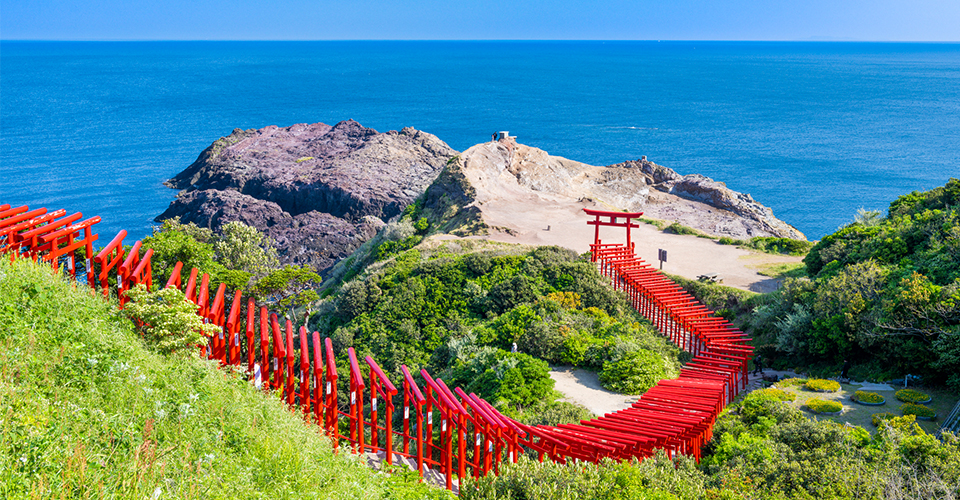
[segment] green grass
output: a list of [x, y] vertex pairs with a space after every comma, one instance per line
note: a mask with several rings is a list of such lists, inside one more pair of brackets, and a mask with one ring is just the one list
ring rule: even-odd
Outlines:
[[658, 230], [662, 230], [668, 225], [665, 221], [643, 217], [640, 217], [633, 220], [635, 220], [647, 224], [655, 226]]
[[788, 277], [793, 278], [799, 278], [807, 276], [805, 265], [801, 262], [794, 263], [777, 263], [764, 266], [756, 271], [761, 275], [779, 279]]
[[333, 454], [328, 439], [272, 395], [255, 390], [242, 375], [217, 368], [214, 363], [194, 358], [160, 355], [147, 346], [114, 307], [82, 286], [77, 288], [29, 261], [18, 261], [12, 265], [4, 260], [0, 269], [0, 498], [66, 497], [87, 498], [447, 498], [448, 492], [413, 482], [412, 473], [377, 474], [354, 456]]
[[681, 235], [691, 235], [703, 238], [714, 239], [715, 237], [707, 234], [697, 229], [682, 225], [678, 222], [674, 222], [661, 230], [665, 233]]

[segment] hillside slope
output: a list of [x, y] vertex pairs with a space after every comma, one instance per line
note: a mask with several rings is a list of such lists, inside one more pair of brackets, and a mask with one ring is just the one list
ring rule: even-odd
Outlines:
[[382, 475], [369, 470], [362, 462], [333, 454], [328, 439], [270, 394], [255, 390], [246, 378], [199, 359], [159, 355], [147, 347], [113, 305], [50, 274], [50, 267], [41, 267], [28, 260], [11, 264], [5, 258], [0, 264], [0, 446], [0, 497], [5, 498], [351, 498], [449, 498], [448, 492], [418, 484], [406, 474]]

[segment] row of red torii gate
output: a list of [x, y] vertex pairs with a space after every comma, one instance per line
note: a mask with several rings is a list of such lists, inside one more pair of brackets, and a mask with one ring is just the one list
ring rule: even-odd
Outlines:
[[[502, 462], [515, 462], [522, 453], [563, 463], [571, 459], [596, 462], [604, 458], [643, 459], [664, 448], [668, 455], [687, 454], [698, 459], [720, 412], [747, 384], [747, 363], [753, 353], [745, 334], [712, 312], [668, 278], [636, 256], [629, 232], [639, 214], [584, 209], [597, 229], [590, 257], [615, 288], [626, 292], [633, 306], [673, 342], [694, 355], [675, 379], [662, 380], [626, 409], [574, 424], [528, 426], [505, 416], [477, 395], [448, 385], [425, 370], [412, 371], [405, 366], [391, 379], [370, 356], [360, 361], [352, 348], [347, 348], [347, 382], [341, 381], [332, 342], [293, 324], [234, 290], [231, 296], [223, 283], [211, 292], [209, 276], [193, 268], [187, 275], [179, 262], [164, 286], [182, 289], [189, 300], [197, 305], [197, 314], [221, 328], [202, 349], [204, 355], [225, 365], [245, 365], [253, 384], [273, 391], [331, 438], [334, 449], [348, 449], [354, 453], [375, 453], [388, 463], [404, 463], [436, 478], [452, 490], [460, 478], [499, 473]], [[152, 248], [142, 253], [140, 240], [125, 248], [126, 230], [93, 253], [98, 236], [92, 230], [101, 217], [83, 218], [83, 214], [43, 208], [15, 207], [0, 203], [0, 254], [46, 262], [74, 280], [81, 279], [108, 298], [115, 298], [121, 309], [127, 301], [125, 292], [139, 284], [154, 287], [151, 266]], [[600, 226], [626, 228], [627, 244], [601, 243]], [[339, 402], [338, 390], [350, 394]]]

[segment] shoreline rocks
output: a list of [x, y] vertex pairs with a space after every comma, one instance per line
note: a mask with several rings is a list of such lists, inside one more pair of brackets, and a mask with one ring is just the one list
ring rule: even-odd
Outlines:
[[258, 228], [273, 240], [284, 263], [309, 264], [322, 273], [351, 253], [380, 229], [385, 221], [398, 215], [428, 187], [457, 152], [433, 135], [410, 128], [382, 133], [349, 119], [332, 126], [320, 123], [235, 131], [207, 147], [189, 167], [166, 183], [168, 187], [182, 190], [164, 213], [156, 218], [157, 222], [174, 217], [216, 230], [226, 222], [237, 220]]
[[435, 136], [412, 128], [381, 133], [348, 119], [333, 126], [319, 123], [234, 131], [208, 146], [189, 167], [165, 183], [181, 192], [156, 222], [175, 217], [215, 230], [235, 219], [257, 228], [273, 240], [283, 263], [307, 264], [323, 274], [358, 248], [426, 191], [425, 206], [446, 214], [436, 230], [469, 234], [483, 228], [484, 204], [493, 199], [525, 199], [546, 205], [591, 203], [614, 210], [642, 211], [651, 218], [675, 221], [713, 235], [743, 238], [764, 235], [806, 240], [802, 233], [773, 215], [772, 210], [745, 194], [729, 190], [724, 184], [697, 174], [681, 175], [671, 169], [643, 159], [599, 167], [551, 155], [539, 149], [516, 143], [512, 138], [475, 145], [461, 155]]

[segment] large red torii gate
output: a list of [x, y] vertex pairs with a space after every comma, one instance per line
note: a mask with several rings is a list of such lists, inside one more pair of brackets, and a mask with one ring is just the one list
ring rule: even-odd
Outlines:
[[[594, 221], [588, 221], [587, 224], [595, 226], [595, 238], [594, 245], [600, 245], [599, 232], [600, 226], [626, 227], [626, 247], [632, 249], [630, 233], [631, 228], [639, 228], [639, 225], [631, 222], [631, 219], [637, 218], [643, 215], [643, 212], [624, 212], [606, 211], [583, 208], [584, 212], [595, 217]], [[625, 219], [622, 223], [617, 221], [621, 218]], [[610, 220], [602, 220], [601, 217], [606, 217]]]

